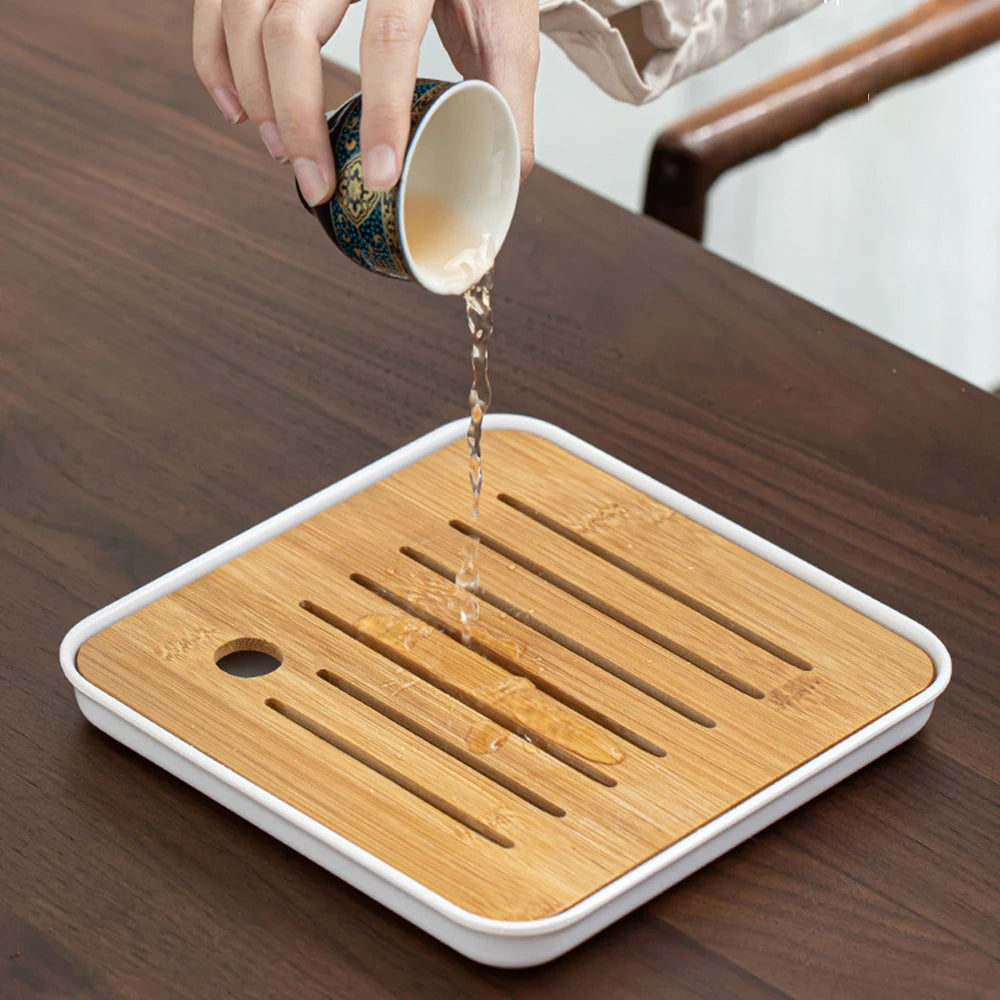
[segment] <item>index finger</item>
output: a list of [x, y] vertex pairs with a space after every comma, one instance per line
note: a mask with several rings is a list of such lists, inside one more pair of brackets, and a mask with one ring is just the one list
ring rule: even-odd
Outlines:
[[294, 170], [302, 195], [310, 205], [317, 205], [331, 197], [336, 179], [332, 153], [324, 112], [324, 95], [321, 46], [339, 26], [350, 0], [275, 0], [263, 23], [262, 36], [276, 124]]

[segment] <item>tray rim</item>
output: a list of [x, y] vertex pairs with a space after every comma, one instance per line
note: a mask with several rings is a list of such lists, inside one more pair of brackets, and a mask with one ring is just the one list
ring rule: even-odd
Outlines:
[[922, 691], [565, 910], [530, 921], [507, 921], [481, 916], [456, 905], [165, 730], [83, 677], [76, 668], [76, 654], [86, 641], [115, 622], [383, 478], [466, 435], [466, 417], [437, 428], [170, 571], [79, 621], [64, 637], [59, 650], [60, 663], [85, 716], [99, 728], [212, 797], [471, 958], [497, 965], [524, 966], [556, 957], [919, 730], [951, 676], [951, 658], [941, 641], [924, 626], [675, 490], [551, 423], [522, 415], [498, 414], [485, 417], [485, 430], [515, 430], [537, 435], [603, 470], [835, 598], [914, 643], [931, 658], [935, 677]]

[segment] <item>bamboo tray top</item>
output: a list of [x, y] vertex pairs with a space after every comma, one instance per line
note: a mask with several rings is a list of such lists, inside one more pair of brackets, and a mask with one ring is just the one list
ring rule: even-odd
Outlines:
[[[453, 577], [469, 525], [464, 439], [435, 452], [107, 628], [80, 648], [77, 665], [83, 676], [142, 715], [464, 909], [499, 920], [531, 920], [560, 912], [922, 690], [934, 679], [929, 657], [909, 641], [532, 433], [496, 430], [484, 433], [487, 484], [479, 520], [481, 613], [471, 647], [462, 646]], [[217, 666], [217, 660], [240, 648], [270, 652], [282, 665], [264, 677], [234, 677]]]

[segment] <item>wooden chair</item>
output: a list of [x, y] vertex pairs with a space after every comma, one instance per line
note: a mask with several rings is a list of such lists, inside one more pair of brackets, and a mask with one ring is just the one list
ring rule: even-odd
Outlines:
[[[663, 132], [657, 140], [650, 161], [645, 200], [645, 213], [696, 239], [702, 239], [707, 193], [722, 173], [815, 128], [836, 115], [859, 106], [897, 84], [933, 72], [1000, 39], [1000, 0], [929, 0], [898, 19], [860, 39], [687, 118]], [[983, 100], [997, 100], [999, 95], [982, 95]]]

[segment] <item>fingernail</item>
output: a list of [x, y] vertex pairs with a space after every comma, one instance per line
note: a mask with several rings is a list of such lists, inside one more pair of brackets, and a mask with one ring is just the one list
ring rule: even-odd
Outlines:
[[288, 155], [275, 123], [271, 122], [264, 122], [259, 127], [259, 132], [263, 142], [271, 156], [276, 160], [287, 163]]
[[293, 165], [296, 180], [302, 195], [310, 206], [315, 206], [329, 199], [330, 195], [330, 188], [329, 183], [324, 173], [317, 163], [307, 158], [297, 158]]
[[245, 113], [235, 92], [228, 88], [221, 87], [214, 90], [212, 96], [221, 112], [231, 124], [237, 124], [245, 117]]
[[387, 145], [381, 144], [370, 149], [364, 159], [363, 168], [364, 180], [368, 187], [374, 190], [384, 190], [390, 188], [396, 179], [396, 156], [394, 150]]

